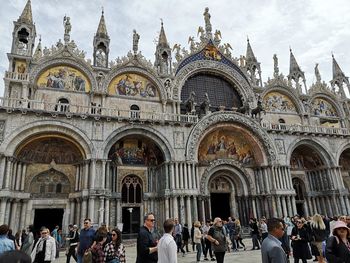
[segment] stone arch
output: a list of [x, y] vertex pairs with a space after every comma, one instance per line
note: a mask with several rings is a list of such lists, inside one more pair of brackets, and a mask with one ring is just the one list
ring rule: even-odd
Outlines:
[[84, 132], [69, 124], [63, 122], [57, 121], [40, 121], [38, 122], [32, 122], [23, 126], [8, 136], [6, 138], [0, 147], [0, 152], [2, 152], [7, 156], [12, 156], [18, 148], [20, 144], [29, 138], [39, 134], [45, 134], [56, 133], [62, 134], [70, 138], [75, 142], [77, 147], [82, 151], [84, 158], [88, 159], [92, 158], [95, 153], [94, 147], [88, 136]]
[[91, 86], [91, 91], [97, 88], [97, 83], [96, 79], [93, 74], [90, 66], [83, 60], [77, 60], [72, 57], [68, 57], [66, 58], [49, 58], [41, 63], [40, 63], [31, 69], [29, 73], [30, 75], [30, 81], [32, 85], [36, 85], [36, 83], [41, 74], [46, 70], [52, 67], [57, 66], [65, 65], [70, 66], [79, 70], [84, 73], [90, 82]]
[[350, 150], [350, 143], [348, 142], [343, 142], [343, 143], [339, 145], [338, 150], [336, 153], [335, 159], [336, 161], [336, 166], [340, 165], [340, 160], [341, 156], [345, 151]]
[[177, 73], [173, 82], [173, 98], [176, 100], [180, 100], [182, 87], [183, 87], [186, 80], [190, 77], [198, 73], [205, 72], [211, 72], [215, 74], [223, 76], [231, 82], [234, 83], [237, 88], [237, 91], [244, 101], [250, 101], [255, 98], [252, 88], [245, 75], [242, 75], [242, 72], [237, 70], [222, 63], [216, 61], [206, 60], [196, 61], [188, 64], [179, 70], [179, 72]]
[[174, 150], [168, 140], [160, 133], [154, 129], [149, 127], [145, 127], [137, 125], [133, 125], [133, 127], [128, 126], [124, 126], [112, 132], [107, 138], [104, 142], [102, 146], [103, 151], [102, 156], [103, 154], [103, 159], [108, 159], [108, 154], [111, 148], [117, 141], [126, 136], [131, 135], [142, 135], [150, 139], [159, 147], [163, 154], [166, 162], [174, 160], [175, 156]]
[[[341, 106], [335, 99], [330, 96], [326, 95], [328, 94], [316, 93], [311, 97], [309, 101], [311, 106], [311, 104], [315, 99], [320, 98], [330, 103], [335, 109], [338, 115], [339, 116], [335, 116], [340, 119], [344, 119], [345, 117], [345, 113]], [[310, 106], [310, 110], [311, 112], [311, 108]]]
[[[254, 183], [251, 178], [247, 176], [248, 172], [236, 161], [232, 160], [216, 160], [212, 162], [205, 170], [201, 177], [200, 184], [200, 194], [205, 196], [209, 196], [209, 183], [212, 177], [219, 171], [226, 172], [226, 176], [225, 177], [229, 179], [232, 183], [238, 186], [242, 192], [241, 195], [247, 196], [255, 192]], [[232, 177], [233, 173], [235, 176], [235, 178]]]
[[264, 93], [261, 94], [262, 100], [268, 93], [273, 92], [277, 92], [282, 94], [288, 97], [293, 103], [296, 108], [296, 113], [301, 114], [304, 112], [304, 108], [302, 103], [296, 94], [293, 93], [295, 92], [290, 91], [288, 87], [273, 86], [273, 87], [268, 88], [262, 92]]
[[323, 147], [321, 142], [316, 139], [300, 138], [301, 139], [296, 139], [289, 147], [287, 150], [286, 159], [286, 163], [289, 164], [293, 153], [294, 151], [298, 146], [305, 145], [316, 151], [319, 155], [323, 162], [326, 166], [331, 167], [335, 165], [335, 162], [333, 156], [329, 154], [329, 151], [328, 151]]
[[254, 134], [263, 147], [264, 161], [266, 163], [272, 163], [276, 161], [276, 150], [273, 142], [265, 130], [263, 130], [259, 124], [254, 120], [242, 114], [230, 112], [216, 112], [207, 116], [202, 119], [195, 125], [190, 134], [186, 146], [186, 159], [194, 161], [198, 161], [198, 156], [199, 142], [204, 138], [203, 134], [211, 127], [220, 123], [236, 123], [245, 128]]
[[160, 94], [160, 101], [165, 102], [167, 98], [166, 92], [162, 82], [152, 73], [142, 68], [138, 67], [132, 67], [128, 66], [130, 67], [118, 68], [114, 68], [109, 72], [104, 81], [104, 82], [103, 86], [107, 89], [114, 78], [122, 74], [128, 73], [132, 73], [139, 74], [152, 81], [156, 86]]

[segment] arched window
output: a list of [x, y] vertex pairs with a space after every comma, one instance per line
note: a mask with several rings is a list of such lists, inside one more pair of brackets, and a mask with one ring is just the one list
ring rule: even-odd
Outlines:
[[56, 193], [61, 193], [62, 191], [62, 184], [58, 183], [56, 186]]
[[131, 175], [124, 178], [122, 184], [122, 202], [125, 203], [141, 203], [142, 199], [142, 184], [140, 179], [136, 176]]
[[285, 124], [286, 123], [284, 119], [282, 119], [282, 118], [277, 121], [280, 123]]
[[64, 98], [60, 98], [58, 101], [57, 106], [56, 104], [55, 110], [61, 112], [69, 112], [69, 103], [68, 99]]
[[130, 109], [131, 113], [131, 118], [134, 119], [139, 119], [140, 117], [140, 109], [138, 105], [131, 105]]

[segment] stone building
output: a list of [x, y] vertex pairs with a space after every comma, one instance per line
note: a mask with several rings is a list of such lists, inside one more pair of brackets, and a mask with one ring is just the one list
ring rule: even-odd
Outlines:
[[221, 42], [221, 32], [212, 30], [209, 9], [204, 12], [204, 25], [198, 28], [198, 42], [190, 36], [188, 51], [177, 44], [170, 48], [162, 22], [153, 64], [145, 59], [138, 50], [139, 34], [134, 30], [131, 50], [126, 56], [112, 60], [109, 56], [110, 41], [103, 12], [93, 40], [93, 60], [86, 59], [84, 54], [69, 37], [72, 26], [69, 16], [64, 18], [64, 38], [50, 48], [42, 47], [40, 38], [35, 47], [36, 32], [31, 9], [31, 2], [28, 0], [23, 12], [14, 24], [12, 50], [8, 53], [9, 65], [4, 77], [5, 93], [0, 102], [0, 223], [7, 223], [16, 230], [34, 222], [36, 226], [60, 224], [64, 230], [69, 223], [81, 223], [82, 219], [89, 217], [96, 223], [123, 224], [123, 233], [136, 232], [144, 213], [153, 211], [159, 223], [169, 217], [178, 217], [180, 221], [189, 223], [196, 219], [236, 216], [246, 225], [250, 217], [291, 215], [296, 214], [311, 215], [317, 212], [328, 215], [350, 214], [348, 189], [350, 185], [349, 101], [344, 93], [349, 87], [349, 81], [333, 57], [333, 78], [329, 85], [322, 80], [316, 64], [315, 71], [317, 82], [306, 88], [304, 74], [290, 50], [290, 71], [287, 77], [279, 72], [278, 59], [274, 54], [274, 75], [263, 84], [260, 65], [248, 40], [246, 55], [235, 58], [230, 44]]

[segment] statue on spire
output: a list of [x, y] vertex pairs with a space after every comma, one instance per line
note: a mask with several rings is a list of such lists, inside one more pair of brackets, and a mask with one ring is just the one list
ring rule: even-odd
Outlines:
[[320, 64], [316, 63], [315, 67], [314, 71], [315, 69], [316, 83], [321, 83], [321, 77], [318, 67], [318, 65]]
[[210, 20], [211, 16], [209, 12], [209, 8], [207, 6], [205, 9], [204, 15], [203, 13], [205, 23], [205, 27], [206, 33], [207, 35], [211, 34], [212, 30], [212, 26], [210, 22]]
[[70, 34], [72, 27], [70, 21], [70, 17], [68, 17], [65, 15], [63, 20], [64, 30], [65, 30], [64, 33], [64, 39], [65, 43], [68, 43], [70, 40]]
[[137, 53], [138, 49], [138, 45], [140, 37], [138, 33], [137, 33], [135, 29], [133, 31], [133, 49], [135, 56]]

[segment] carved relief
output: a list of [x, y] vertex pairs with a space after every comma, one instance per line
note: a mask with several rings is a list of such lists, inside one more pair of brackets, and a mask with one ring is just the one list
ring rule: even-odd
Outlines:
[[284, 140], [280, 139], [275, 139], [275, 143], [277, 151], [280, 154], [285, 154], [285, 151]]
[[2, 143], [4, 139], [5, 129], [5, 125], [6, 121], [4, 120], [0, 120], [0, 143]]
[[213, 179], [212, 179], [209, 184], [209, 188], [210, 192], [217, 192], [222, 193], [227, 192], [231, 192], [230, 182], [225, 178], [223, 177], [217, 177]]

